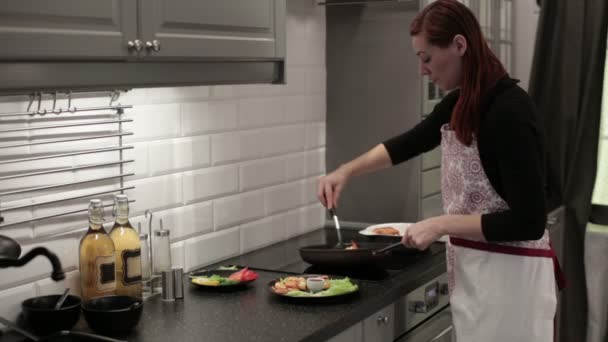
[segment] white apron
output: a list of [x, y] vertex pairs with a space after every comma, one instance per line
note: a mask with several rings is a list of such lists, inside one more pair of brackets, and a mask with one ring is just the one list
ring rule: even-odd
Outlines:
[[[451, 237], [447, 245], [447, 257], [450, 298], [456, 342], [553, 342], [556, 305], [555, 255], [550, 244], [547, 230], [540, 240], [503, 243], [491, 243]], [[469, 146], [462, 144], [447, 124], [441, 128], [442, 166], [442, 191], [444, 211], [447, 215], [482, 214], [507, 210], [509, 206], [493, 189], [482, 167], [476, 141]]]

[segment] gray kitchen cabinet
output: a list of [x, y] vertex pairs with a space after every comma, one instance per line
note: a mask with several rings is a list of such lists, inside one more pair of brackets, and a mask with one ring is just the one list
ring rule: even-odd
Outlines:
[[146, 46], [144, 54], [146, 58], [234, 58], [272, 58], [285, 56], [284, 25], [286, 0], [233, 0], [211, 1], [189, 0], [140, 0], [140, 35]]
[[391, 304], [371, 315], [362, 321], [357, 323], [333, 337], [327, 340], [327, 342], [389, 342], [394, 340], [394, 327], [395, 315], [394, 304]]
[[128, 50], [127, 41], [135, 38], [137, 33], [136, 12], [136, 2], [128, 0], [109, 0], [105, 1], [85, 0], [62, 0], [46, 1], [24, 0], [4, 0], [0, 8], [0, 60], [71, 60], [75, 59], [120, 60], [136, 57], [136, 52]]
[[327, 340], [327, 342], [363, 342], [362, 337], [363, 339], [362, 332], [362, 322], [358, 322], [349, 328], [343, 331], [337, 335]]
[[87, 0], [83, 1], [71, 0], [42, 1], [26, 0], [3, 0], [0, 10], [0, 42], [4, 48], [0, 52], [0, 60], [33, 61], [66, 60], [124, 60], [128, 59], [161, 60], [204, 60], [209, 58], [223, 59], [285, 58], [285, 22], [286, 0], [147, 0], [143, 1], [117, 0], [101, 1]]
[[362, 322], [363, 334], [363, 342], [382, 341], [393, 341], [395, 337], [394, 335], [395, 331], [394, 327], [395, 321], [395, 313], [394, 304], [390, 304], [367, 318]]

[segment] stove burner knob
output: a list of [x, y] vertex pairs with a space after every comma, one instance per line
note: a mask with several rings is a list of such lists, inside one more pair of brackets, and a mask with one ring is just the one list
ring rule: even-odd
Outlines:
[[428, 310], [427, 306], [425, 301], [410, 301], [408, 305], [408, 308], [410, 312], [417, 313], [426, 313]]
[[440, 294], [445, 295], [449, 294], [449, 287], [447, 283], [442, 283], [441, 285], [440, 283], [439, 290]]

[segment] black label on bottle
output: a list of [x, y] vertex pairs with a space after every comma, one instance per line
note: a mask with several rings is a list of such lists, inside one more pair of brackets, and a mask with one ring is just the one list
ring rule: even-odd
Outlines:
[[141, 271], [141, 252], [139, 248], [135, 250], [123, 250], [121, 255], [123, 266], [123, 277], [121, 280], [124, 285], [128, 285], [135, 284], [141, 282], [142, 278]]
[[96, 261], [99, 270], [97, 288], [101, 291], [111, 290], [115, 289], [116, 284], [115, 269], [115, 264], [113, 256], [99, 256]]

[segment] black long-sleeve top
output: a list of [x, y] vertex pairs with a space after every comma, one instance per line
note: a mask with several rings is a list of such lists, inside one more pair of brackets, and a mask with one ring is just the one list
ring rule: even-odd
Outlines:
[[[477, 141], [482, 166], [493, 188], [509, 206], [509, 210], [483, 214], [481, 220], [483, 234], [487, 241], [519, 241], [540, 239], [544, 232], [546, 221], [544, 170], [544, 157], [543, 134], [538, 125], [534, 105], [528, 94], [517, 85], [518, 81], [505, 76], [481, 100], [481, 119], [479, 135]], [[441, 126], [450, 121], [451, 114], [459, 95], [459, 90], [447, 94], [442, 101], [435, 106], [431, 114], [411, 130], [383, 142], [394, 165], [431, 150], [441, 143]]]

